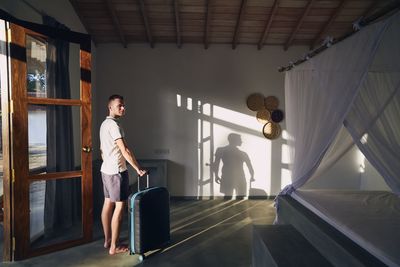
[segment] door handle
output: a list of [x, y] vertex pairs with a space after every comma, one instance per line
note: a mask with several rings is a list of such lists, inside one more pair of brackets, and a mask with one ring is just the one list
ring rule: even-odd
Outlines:
[[87, 153], [90, 153], [92, 149], [90, 147], [86, 146], [87, 147], [83, 147], [82, 150]]

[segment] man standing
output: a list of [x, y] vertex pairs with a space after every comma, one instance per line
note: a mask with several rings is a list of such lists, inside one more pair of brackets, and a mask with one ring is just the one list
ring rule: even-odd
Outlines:
[[100, 128], [100, 146], [103, 162], [101, 168], [104, 194], [105, 198], [101, 216], [105, 240], [104, 247], [109, 249], [109, 254], [112, 255], [128, 251], [128, 247], [119, 245], [118, 244], [121, 222], [125, 205], [129, 192], [129, 180], [126, 160], [133, 167], [141, 177], [147, 172], [141, 169], [132, 151], [128, 148], [124, 138], [124, 132], [120, 125], [119, 118], [125, 114], [124, 98], [119, 95], [113, 95], [109, 97], [108, 106], [109, 114], [103, 122]]

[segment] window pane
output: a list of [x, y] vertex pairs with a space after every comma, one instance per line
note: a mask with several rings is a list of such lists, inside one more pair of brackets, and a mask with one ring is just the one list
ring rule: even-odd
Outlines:
[[27, 68], [27, 94], [31, 97], [53, 98], [76, 99], [80, 99], [80, 48], [79, 44], [63, 42], [58, 40], [50, 39], [46, 40], [36, 36], [26, 35], [26, 42]]
[[46, 74], [46, 43], [28, 35], [26, 37], [27, 65], [27, 84], [28, 96], [43, 97], [47, 97]]
[[73, 178], [44, 181], [35, 181], [30, 184], [30, 242], [33, 249], [67, 241], [79, 239], [83, 236], [82, 229], [82, 212], [81, 189], [81, 177]]
[[80, 107], [76, 106], [44, 105], [28, 105], [28, 126], [29, 158], [29, 166], [30, 174], [57, 172], [79, 170], [81, 169], [81, 144], [80, 121]]

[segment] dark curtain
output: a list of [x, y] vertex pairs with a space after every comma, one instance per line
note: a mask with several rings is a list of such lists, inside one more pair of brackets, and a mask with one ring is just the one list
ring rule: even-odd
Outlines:
[[[58, 180], [46, 181], [44, 220], [44, 228], [45, 236], [50, 236], [59, 231], [80, 224], [81, 220], [81, 179], [62, 179]], [[47, 172], [58, 172], [75, 170], [72, 110], [70, 106], [47, 106]], [[70, 99], [69, 62], [69, 43], [61, 40], [49, 39], [47, 47], [47, 98], [57, 98]], [[69, 29], [49, 16], [43, 16], [43, 24], [61, 29]]]

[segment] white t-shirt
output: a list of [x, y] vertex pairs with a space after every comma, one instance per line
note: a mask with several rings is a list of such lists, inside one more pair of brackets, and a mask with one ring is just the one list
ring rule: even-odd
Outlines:
[[120, 138], [124, 138], [125, 135], [123, 130], [120, 126], [118, 119], [114, 118], [108, 115], [103, 122], [100, 128], [100, 146], [102, 153], [103, 162], [101, 168], [101, 172], [111, 175], [127, 170], [126, 161], [121, 152], [115, 141]]

